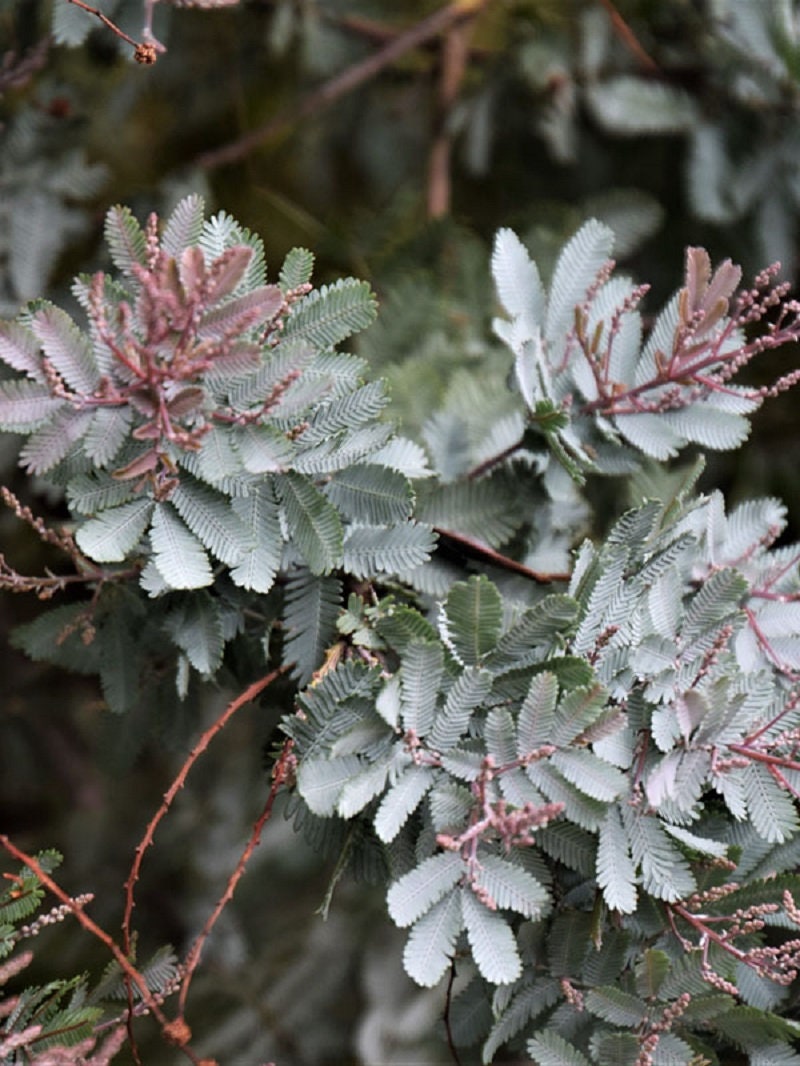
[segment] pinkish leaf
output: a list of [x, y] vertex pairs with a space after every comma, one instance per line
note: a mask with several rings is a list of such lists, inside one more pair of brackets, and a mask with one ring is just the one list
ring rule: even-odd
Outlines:
[[277, 315], [283, 303], [283, 293], [277, 285], [262, 286], [247, 294], [233, 299], [219, 306], [204, 316], [197, 333], [201, 339], [221, 339], [226, 335], [230, 336], [241, 333], [265, 322]]
[[196, 246], [190, 246], [183, 251], [180, 258], [179, 273], [181, 283], [187, 296], [193, 294], [199, 290], [206, 277], [206, 269], [204, 256], [202, 250]]
[[118, 480], [128, 480], [136, 478], [153, 470], [158, 465], [159, 457], [157, 450], [153, 448], [137, 457], [125, 466], [112, 472], [112, 477]]
[[208, 275], [207, 296], [210, 305], [231, 294], [243, 276], [252, 258], [252, 249], [242, 244], [228, 249], [215, 259], [209, 268]]
[[205, 400], [205, 390], [197, 386], [193, 386], [181, 390], [168, 402], [167, 407], [169, 414], [175, 417], [180, 417], [191, 412], [196, 410], [202, 406]]

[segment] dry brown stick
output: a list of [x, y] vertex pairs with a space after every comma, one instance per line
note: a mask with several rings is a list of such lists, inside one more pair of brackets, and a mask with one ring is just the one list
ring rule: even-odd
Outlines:
[[444, 545], [448, 543], [466, 555], [487, 562], [500, 568], [529, 578], [540, 584], [548, 584], [552, 582], [568, 582], [572, 575], [565, 572], [543, 572], [535, 570], [509, 557], [497, 552], [480, 540], [436, 526], [434, 530], [438, 534], [440, 543]]
[[70, 3], [95, 16], [116, 35], [133, 47], [135, 60], [142, 65], [152, 65], [156, 60], [156, 50], [151, 43], [137, 41], [127, 34], [100, 10], [81, 0], [66, 0]]
[[224, 909], [233, 897], [236, 888], [255, 849], [259, 845], [263, 829], [271, 814], [277, 794], [290, 776], [292, 763], [296, 761], [292, 753], [294, 742], [288, 737], [283, 746], [281, 754], [273, 769], [272, 784], [264, 808], [253, 826], [250, 836], [237, 864], [230, 876], [223, 893], [188, 952], [183, 969], [183, 979], [180, 991], [178, 1004], [179, 1016], [183, 1016], [192, 976], [199, 962], [205, 942]]
[[451, 160], [453, 136], [448, 124], [463, 81], [469, 56], [469, 38], [477, 8], [469, 21], [465, 20], [452, 25], [443, 38], [441, 48], [441, 75], [439, 84], [436, 117], [437, 127], [429, 158], [427, 209], [429, 219], [441, 218], [449, 213], [451, 201]]
[[316, 113], [360, 86], [407, 53], [432, 38], [444, 32], [459, 21], [472, 18], [473, 14], [487, 4], [490, 0], [455, 0], [399, 35], [373, 54], [336, 75], [311, 93], [298, 105], [280, 113], [261, 126], [251, 131], [236, 141], [202, 154], [197, 159], [197, 164], [207, 169], [212, 169], [241, 160], [262, 144], [300, 120]]
[[645, 50], [629, 25], [620, 14], [611, 0], [598, 0], [605, 9], [614, 28], [618, 35], [643, 66], [654, 72], [660, 71], [658, 65], [652, 57]]
[[205, 730], [187, 757], [166, 793], [159, 808], [148, 824], [141, 840], [135, 850], [135, 856], [125, 885], [126, 899], [122, 925], [124, 947], [126, 951], [130, 951], [131, 939], [131, 919], [134, 906], [134, 889], [139, 877], [145, 852], [152, 843], [157, 826], [167, 813], [175, 797], [183, 786], [190, 770], [214, 737], [220, 732], [235, 713], [243, 706], [252, 700], [288, 669], [291, 664], [286, 664], [253, 683], [226, 707], [222, 714], [218, 716], [209, 728]]
[[[78, 922], [84, 929], [103, 943], [113, 956], [128, 981], [137, 988], [143, 1002], [159, 1023], [164, 1033], [168, 1033], [170, 1025], [156, 998], [150, 990], [142, 974], [130, 961], [126, 954], [107, 932], [88, 916], [80, 905], [65, 892], [43, 869], [36, 859], [13, 844], [7, 835], [0, 834], [0, 845], [13, 857], [25, 865], [37, 878], [62, 904], [68, 908]], [[189, 1048], [181, 1046], [180, 1050], [194, 1063], [198, 1063], [197, 1058]]]

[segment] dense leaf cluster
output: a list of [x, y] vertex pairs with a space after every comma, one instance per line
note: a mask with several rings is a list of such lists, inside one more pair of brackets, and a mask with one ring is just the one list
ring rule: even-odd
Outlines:
[[[128, 210], [112, 209], [106, 231], [118, 275], [78, 279], [75, 290], [89, 321], [85, 332], [53, 304], [37, 301], [0, 330], [0, 356], [19, 376], [0, 384], [0, 422], [25, 437], [22, 465], [64, 487], [73, 521], [57, 538], [92, 597], [42, 614], [15, 638], [30, 654], [101, 675], [107, 700], [117, 711], [136, 706], [155, 658], [177, 678], [176, 700], [186, 693], [190, 673], [213, 679], [241, 641], [259, 642], [264, 670], [281, 658], [298, 678], [295, 712], [282, 720], [298, 762], [290, 808], [299, 830], [388, 879], [388, 914], [409, 933], [403, 958], [408, 975], [427, 988], [458, 972], [451, 1018], [461, 1044], [481, 1047], [484, 1062], [510, 1041], [540, 1064], [711, 1062], [736, 1046], [755, 1064], [786, 1053], [799, 1032], [784, 1011], [800, 966], [797, 790], [800, 653], [798, 546], [774, 547], [785, 526], [785, 509], [772, 498], [747, 502], [727, 513], [722, 496], [693, 491], [700, 465], [668, 473], [646, 463], [694, 441], [718, 448], [737, 446], [749, 428], [745, 415], [794, 378], [754, 391], [729, 383], [745, 361], [795, 336], [794, 306], [766, 275], [737, 298], [738, 269], [725, 262], [713, 275], [705, 252], [689, 249], [684, 287], [643, 337], [635, 285], [612, 276], [610, 230], [591, 221], [563, 248], [547, 293], [523, 244], [507, 229], [498, 235], [493, 262], [498, 294], [510, 317], [495, 324], [513, 354], [513, 411], [479, 464], [455, 476], [431, 476], [423, 451], [382, 421], [383, 389], [363, 380], [363, 363], [335, 348], [375, 313], [369, 290], [353, 280], [311, 290], [309, 253], [291, 252], [274, 286], [266, 283], [260, 242], [224, 214], [205, 222], [198, 198], [188, 198], [165, 221], [140, 228]], [[559, 545], [564, 558], [588, 505], [580, 490], [588, 475], [632, 472], [635, 503], [598, 544], [584, 539], [563, 575], [533, 570], [537, 551]], [[458, 564], [435, 546], [434, 523], [443, 544], [469, 553]], [[750, 327], [768, 311], [777, 316], [760, 341]], [[63, 579], [51, 574], [37, 588], [49, 596]], [[7, 585], [26, 581], [4, 564]]]

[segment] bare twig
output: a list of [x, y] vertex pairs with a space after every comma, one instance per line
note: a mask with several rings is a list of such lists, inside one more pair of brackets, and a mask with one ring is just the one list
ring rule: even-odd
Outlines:
[[435, 526], [440, 541], [449, 542], [466, 555], [476, 557], [502, 569], [520, 574], [542, 584], [558, 581], [569, 581], [572, 576], [568, 573], [536, 571], [513, 559], [495, 551], [487, 545], [477, 539]]
[[206, 169], [212, 169], [241, 160], [265, 142], [289, 128], [300, 120], [315, 114], [368, 81], [410, 51], [465, 19], [472, 19], [490, 0], [451, 0], [453, 1], [394, 38], [372, 55], [339, 73], [312, 92], [297, 106], [280, 113], [261, 126], [246, 134], [238, 140], [200, 155], [196, 163]]
[[614, 29], [623, 42], [636, 57], [643, 67], [654, 72], [660, 71], [658, 65], [643, 47], [629, 25], [620, 14], [611, 0], [599, 0], [608, 15]]
[[457, 100], [467, 67], [469, 55], [469, 39], [477, 9], [471, 19], [456, 23], [444, 34], [441, 46], [441, 69], [438, 93], [436, 123], [437, 127], [429, 158], [427, 207], [429, 219], [441, 218], [449, 213], [451, 197], [451, 159], [453, 138], [449, 123], [453, 107]]
[[139, 877], [144, 854], [152, 843], [157, 826], [167, 813], [176, 795], [183, 787], [189, 772], [215, 736], [220, 732], [239, 709], [251, 701], [289, 668], [289, 663], [275, 670], [252, 684], [226, 707], [222, 714], [218, 716], [209, 728], [205, 730], [189, 754], [163, 798], [161, 805], [147, 826], [143, 837], [135, 850], [135, 857], [125, 884], [126, 898], [122, 926], [124, 950], [129, 951], [131, 944], [131, 919], [134, 906], [134, 889]]
[[66, 0], [97, 18], [118, 37], [133, 47], [135, 61], [143, 65], [152, 65], [157, 57], [157, 50], [154, 45], [148, 42], [140, 42], [131, 37], [126, 33], [101, 11], [81, 0]]
[[271, 814], [277, 794], [292, 774], [294, 758], [292, 754], [294, 742], [288, 737], [285, 742], [280, 756], [273, 769], [271, 787], [264, 807], [259, 817], [254, 824], [251, 834], [236, 866], [230, 876], [223, 893], [188, 952], [183, 969], [184, 975], [179, 997], [179, 1014], [183, 1016], [192, 976], [200, 960], [204, 944], [221, 914], [234, 895], [236, 888], [255, 849], [259, 844], [263, 829]]

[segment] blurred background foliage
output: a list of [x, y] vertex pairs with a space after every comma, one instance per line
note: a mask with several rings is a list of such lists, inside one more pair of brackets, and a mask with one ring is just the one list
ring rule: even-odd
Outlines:
[[[776, 259], [794, 280], [800, 189], [800, 4], [789, 0], [248, 0], [213, 11], [156, 3], [152, 32], [168, 49], [150, 66], [132, 62], [132, 47], [90, 13], [64, 0], [1, 0], [0, 5], [0, 314], [13, 315], [26, 300], [43, 295], [68, 303], [72, 274], [101, 267], [101, 224], [108, 205], [126, 202], [141, 218], [194, 190], [262, 236], [273, 264], [296, 244], [314, 249], [319, 282], [351, 273], [369, 280], [381, 299], [379, 322], [359, 341], [359, 352], [392, 384], [392, 416], [424, 444], [436, 409], [466, 409], [490, 423], [506, 411], [508, 358], [491, 333], [490, 241], [498, 226], [511, 225], [523, 236], [546, 276], [560, 243], [588, 216], [600, 217], [616, 230], [618, 259], [639, 280], [653, 284], [645, 308], [652, 314], [680, 283], [684, 246], [702, 243], [716, 261], [729, 255], [751, 274]], [[319, 861], [285, 820], [277, 819], [213, 941], [191, 997], [198, 1045], [226, 1065], [447, 1062], [440, 1040], [430, 1041], [444, 994], [417, 990], [402, 974], [396, 940], [376, 894], [349, 881], [340, 882], [327, 923], [314, 916], [335, 860]], [[13, 625], [36, 614], [37, 604], [4, 595], [2, 619], [4, 688], [0, 750], [1, 827], [29, 849], [55, 845], [66, 854], [62, 881], [71, 891], [95, 891], [94, 914], [113, 927], [132, 848], [192, 736], [226, 693], [178, 704], [166, 682], [162, 708], [141, 709], [155, 722], [154, 740], [141, 752], [129, 740], [136, 723], [111, 720], [94, 685], [22, 659], [6, 646]], [[181, 948], [201, 924], [235, 860], [264, 791], [264, 759], [282, 706], [279, 691], [235, 722], [194, 775], [146, 862], [138, 913], [144, 951], [169, 940]], [[792, 540], [800, 536], [800, 442], [791, 394], [759, 416], [748, 448], [709, 463], [705, 479], [737, 497], [775, 494], [789, 504]], [[84, 938], [62, 927], [38, 959], [39, 977], [103, 965]], [[54, 563], [8, 513], [1, 516], [2, 549], [22, 572]], [[103, 13], [136, 42], [143, 40], [143, 0], [96, 0]], [[30, 501], [32, 490], [14, 469], [15, 442], [0, 443], [3, 480]], [[37, 511], [59, 518], [60, 502], [32, 488]], [[159, 1042], [144, 1050], [146, 1063], [170, 1066], [170, 1053]]]

